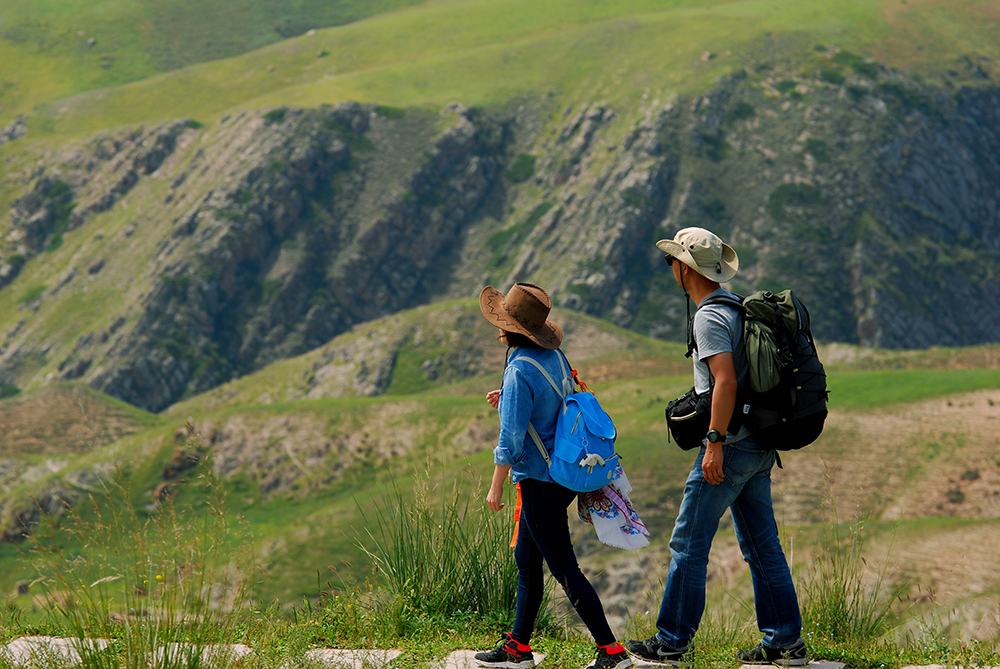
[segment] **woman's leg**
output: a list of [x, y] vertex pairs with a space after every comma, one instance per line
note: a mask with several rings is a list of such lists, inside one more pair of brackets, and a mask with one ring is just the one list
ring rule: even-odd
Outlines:
[[542, 568], [543, 556], [527, 528], [524, 519], [522, 500], [522, 512], [514, 555], [518, 571], [518, 580], [515, 619], [511, 635], [515, 640], [525, 645], [529, 644], [543, 597], [544, 579]]
[[522, 530], [528, 530], [534, 543], [547, 563], [552, 574], [563, 588], [572, 604], [599, 646], [613, 644], [615, 639], [606, 618], [600, 598], [580, 569], [573, 549], [569, 532], [567, 508], [578, 494], [558, 484], [529, 479], [521, 481], [522, 504], [521, 515]]

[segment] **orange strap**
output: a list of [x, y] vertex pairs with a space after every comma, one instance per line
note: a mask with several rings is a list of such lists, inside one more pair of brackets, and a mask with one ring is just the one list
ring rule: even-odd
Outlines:
[[586, 392], [596, 395], [589, 387], [586, 383], [579, 379], [578, 373], [576, 369], [571, 368], [571, 374], [573, 379], [580, 388]]
[[516, 483], [516, 489], [515, 522], [512, 539], [509, 547], [513, 550], [516, 546], [519, 528], [520, 514], [522, 505], [521, 490], [520, 483]]

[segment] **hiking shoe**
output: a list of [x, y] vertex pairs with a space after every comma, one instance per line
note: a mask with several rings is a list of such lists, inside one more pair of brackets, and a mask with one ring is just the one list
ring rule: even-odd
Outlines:
[[587, 669], [627, 669], [634, 664], [622, 645], [617, 643], [610, 646], [598, 646], [597, 651], [597, 660]]
[[761, 644], [750, 650], [742, 650], [737, 652], [736, 659], [746, 664], [773, 664], [784, 667], [800, 667], [808, 664], [809, 660], [804, 640], [800, 639], [796, 644], [788, 648], [772, 648]]
[[660, 663], [672, 666], [680, 666], [687, 651], [673, 649], [661, 643], [655, 635], [644, 641], [630, 640], [623, 643], [625, 649], [631, 654], [649, 662]]
[[506, 669], [532, 669], [535, 665], [530, 646], [522, 644], [513, 639], [510, 633], [506, 633], [492, 650], [475, 654], [474, 659], [482, 666]]

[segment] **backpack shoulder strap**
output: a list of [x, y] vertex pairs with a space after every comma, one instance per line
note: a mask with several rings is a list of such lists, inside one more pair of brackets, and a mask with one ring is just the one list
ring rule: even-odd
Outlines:
[[548, 467], [552, 465], [551, 457], [548, 453], [543, 444], [539, 434], [532, 424], [529, 422], [527, 430]]
[[[572, 382], [567, 371], [568, 364], [565, 360], [564, 354], [559, 350], [559, 355], [560, 365], [563, 372], [563, 389], [561, 390], [552, 377], [539, 362], [530, 357], [520, 356], [512, 361], [525, 361], [537, 368], [559, 396], [565, 408], [565, 397], [572, 392]], [[529, 435], [534, 442], [540, 454], [548, 467], [552, 464], [551, 457], [546, 450], [538, 433], [534, 426], [529, 422], [527, 430]]]
[[[734, 309], [739, 313], [742, 319], [745, 315], [745, 310], [742, 297], [735, 294], [732, 296], [724, 294], [714, 295], [714, 294], [707, 297], [698, 305], [698, 309], [708, 306], [717, 305], [727, 306]], [[697, 349], [697, 345], [694, 338], [693, 327], [693, 317], [688, 322], [688, 352], [687, 357], [690, 357], [691, 353]]]
[[537, 368], [559, 396], [565, 403], [565, 397], [572, 392], [572, 381], [566, 371], [566, 364], [563, 362], [564, 358], [560, 355], [560, 362], [563, 372], [563, 380], [562, 389], [558, 386], [552, 377], [539, 362], [531, 358], [523, 356], [514, 359], [513, 361], [525, 361]]
[[699, 306], [699, 310], [705, 306], [718, 305], [728, 306], [742, 313], [745, 311], [743, 304], [743, 298], [737, 295], [732, 296], [721, 294], [719, 295], [712, 295], [705, 298]]

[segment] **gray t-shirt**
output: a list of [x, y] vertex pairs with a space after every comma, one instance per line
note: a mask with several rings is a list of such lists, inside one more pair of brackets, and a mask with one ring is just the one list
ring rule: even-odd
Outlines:
[[[694, 384], [696, 392], [703, 393], [709, 390], [712, 384], [711, 372], [706, 359], [716, 354], [728, 352], [732, 354], [739, 388], [743, 388], [747, 382], [748, 370], [743, 342], [743, 331], [742, 322], [739, 312], [733, 308], [722, 304], [705, 305], [698, 309], [694, 317], [693, 333], [697, 349], [694, 354]], [[742, 427], [737, 434], [727, 433], [727, 444], [749, 437], [750, 432], [746, 427]], [[708, 296], [725, 295], [736, 298], [722, 287]]]

